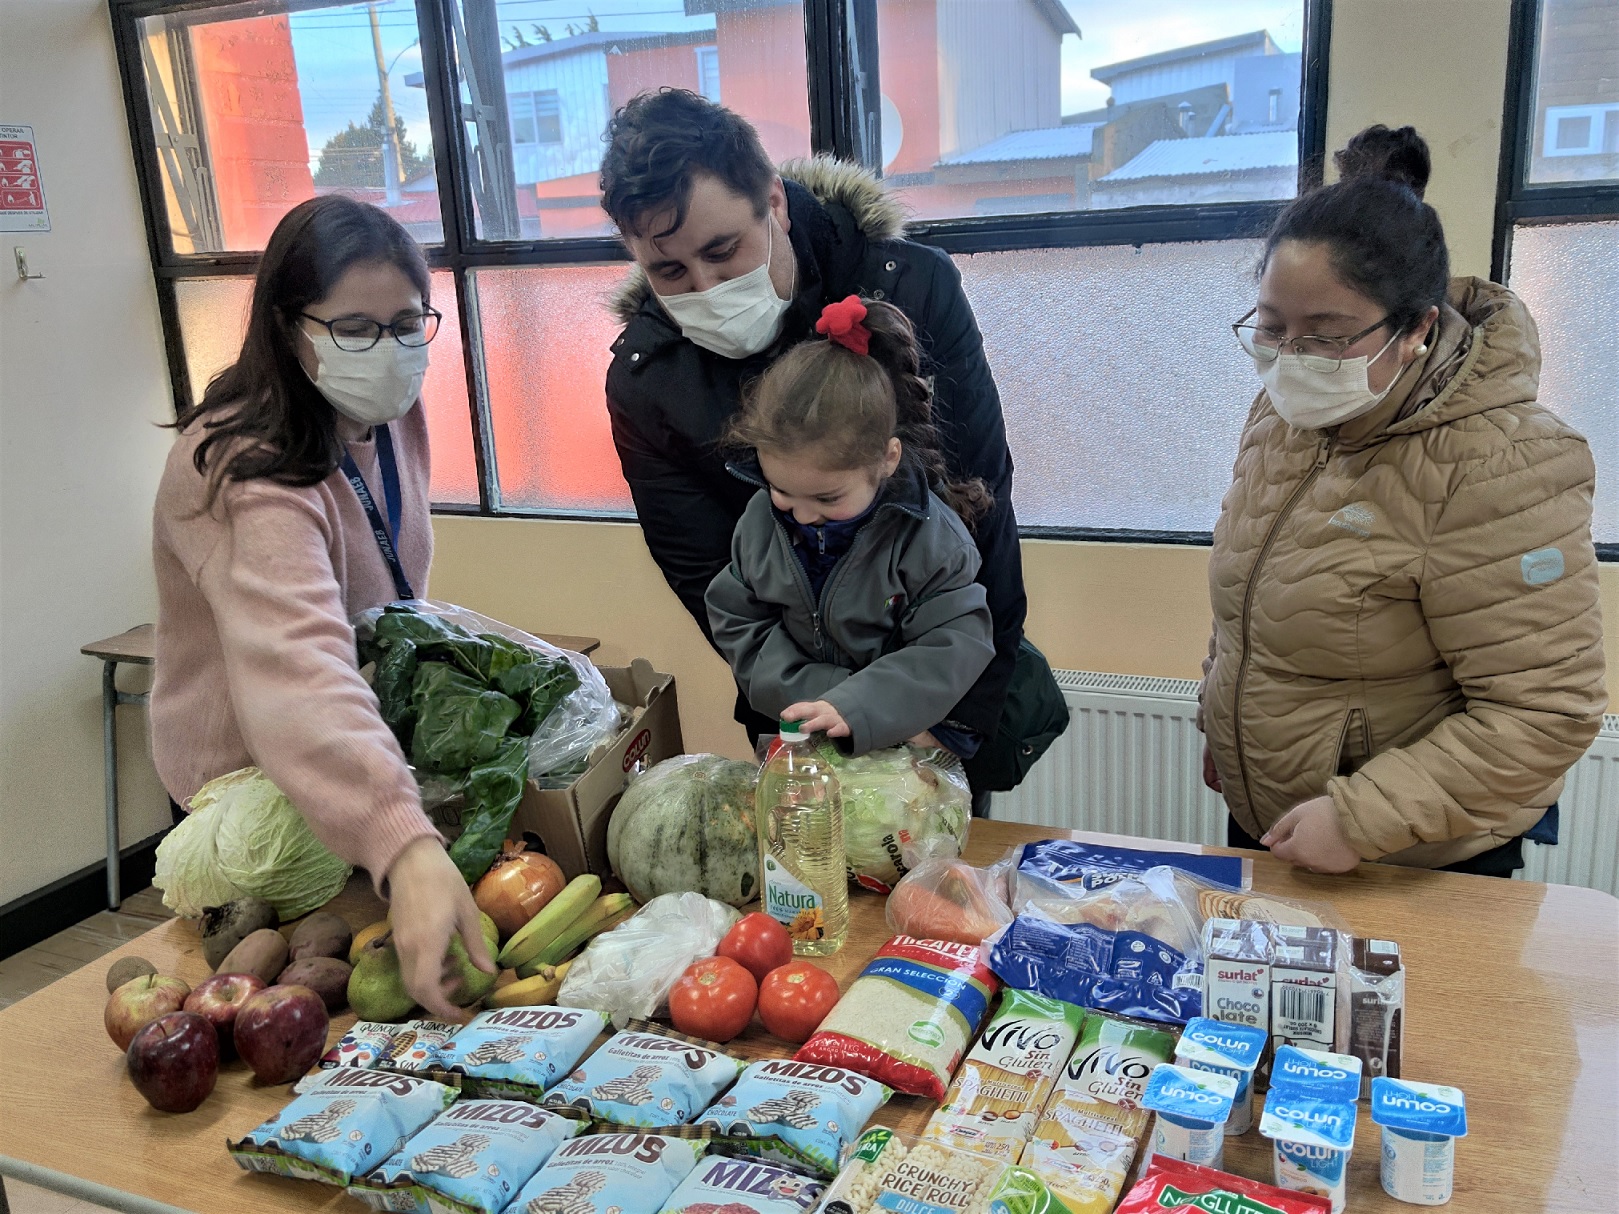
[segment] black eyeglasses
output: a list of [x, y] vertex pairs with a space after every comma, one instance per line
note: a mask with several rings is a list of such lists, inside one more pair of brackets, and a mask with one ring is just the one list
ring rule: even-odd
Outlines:
[[362, 352], [373, 348], [387, 332], [405, 347], [419, 347], [427, 345], [436, 335], [443, 314], [427, 307], [422, 313], [402, 317], [390, 324], [384, 324], [365, 317], [341, 317], [328, 321], [305, 312], [299, 315], [326, 328], [339, 349], [349, 352]]
[[1245, 351], [1259, 362], [1274, 362], [1281, 352], [1289, 351], [1300, 355], [1305, 366], [1324, 372], [1336, 371], [1350, 346], [1389, 323], [1392, 317], [1387, 317], [1348, 337], [1332, 338], [1310, 335], [1288, 340], [1284, 331], [1244, 323], [1258, 311], [1255, 307], [1231, 328]]

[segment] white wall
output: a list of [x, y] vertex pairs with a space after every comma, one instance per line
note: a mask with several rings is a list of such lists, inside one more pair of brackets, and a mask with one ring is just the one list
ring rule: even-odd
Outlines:
[[[172, 415], [158, 312], [105, 0], [5, 0], [0, 50], [0, 122], [32, 125], [53, 230], [40, 234], [0, 233], [0, 906], [104, 856], [99, 663], [78, 653], [80, 646], [154, 618], [155, 603], [150, 556], [150, 509], [169, 436], [154, 425]], [[125, 708], [121, 738], [124, 760], [123, 840], [126, 846], [158, 831], [168, 819], [167, 802], [151, 771], [142, 712]], [[21, 244], [42, 280], [20, 284], [12, 273], [12, 248]], [[145, 687], [138, 673], [125, 686]]]

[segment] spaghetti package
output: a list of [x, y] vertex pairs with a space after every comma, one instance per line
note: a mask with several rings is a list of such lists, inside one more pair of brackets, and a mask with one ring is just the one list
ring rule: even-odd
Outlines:
[[972, 945], [896, 936], [881, 948], [807, 1042], [795, 1053], [795, 1060], [851, 1069], [902, 1092], [939, 1100], [985, 1014], [999, 983]]
[[951, 1082], [942, 1105], [928, 1123], [923, 1138], [1010, 1162], [1017, 1161], [1074, 1045], [1085, 1012], [1076, 1006], [1011, 988]]

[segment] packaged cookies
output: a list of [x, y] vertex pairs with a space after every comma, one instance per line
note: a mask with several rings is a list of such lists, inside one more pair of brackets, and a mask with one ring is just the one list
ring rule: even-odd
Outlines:
[[591, 1135], [575, 1138], [563, 1144], [523, 1187], [507, 1210], [507, 1214], [656, 1214], [694, 1167], [706, 1148], [705, 1141], [647, 1133], [629, 1132]]
[[228, 1151], [243, 1170], [265, 1172], [345, 1186], [397, 1152], [411, 1136], [449, 1107], [459, 1096], [455, 1089], [424, 1079], [349, 1066], [322, 1072], [276, 1116], [239, 1139], [226, 1142]]
[[701, 1160], [679, 1185], [663, 1207], [663, 1214], [803, 1214], [815, 1204], [826, 1186], [799, 1172], [753, 1159], [709, 1155]]
[[588, 1009], [540, 1006], [499, 1009], [481, 1013], [438, 1049], [437, 1066], [447, 1073], [466, 1077], [463, 1085], [472, 1095], [537, 1100], [581, 1060], [609, 1020], [604, 1013]]
[[571, 1110], [596, 1120], [627, 1126], [664, 1127], [688, 1124], [739, 1076], [743, 1062], [721, 1051], [718, 1046], [648, 1022], [634, 1021], [617, 1033], [543, 1097], [546, 1106]]
[[840, 1068], [774, 1058], [747, 1066], [736, 1085], [702, 1115], [697, 1125], [741, 1141], [740, 1152], [810, 1168], [821, 1176], [835, 1174], [841, 1155], [877, 1109], [891, 1096], [890, 1089], [874, 1080]]
[[510, 1100], [461, 1100], [408, 1140], [403, 1148], [366, 1177], [350, 1187], [349, 1192], [376, 1208], [403, 1214], [498, 1214], [562, 1143], [577, 1135], [583, 1124], [528, 1103]]

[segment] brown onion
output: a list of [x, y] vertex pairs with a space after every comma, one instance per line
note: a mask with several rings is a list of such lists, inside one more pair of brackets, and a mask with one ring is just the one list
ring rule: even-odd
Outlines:
[[549, 857], [537, 852], [523, 850], [522, 844], [508, 839], [489, 870], [473, 887], [473, 898], [479, 909], [494, 921], [503, 941], [518, 931], [565, 887], [567, 881], [558, 865]]

